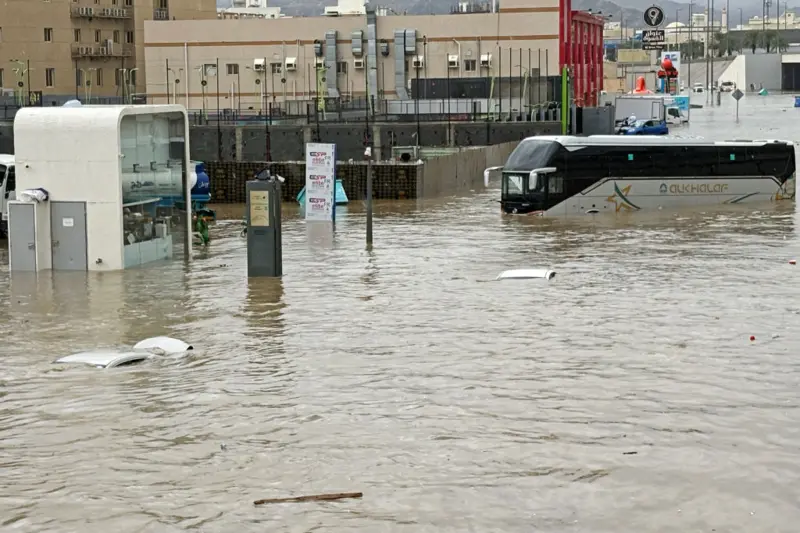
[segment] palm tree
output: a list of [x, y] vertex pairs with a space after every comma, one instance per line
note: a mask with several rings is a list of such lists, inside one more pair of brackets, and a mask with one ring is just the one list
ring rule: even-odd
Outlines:
[[768, 32], [758, 32], [757, 36], [757, 40], [758, 48], [765, 49], [766, 53], [770, 53], [771, 49], [771, 41]]
[[756, 53], [756, 49], [760, 47], [760, 32], [752, 30], [745, 33], [742, 43], [743, 46], [751, 49], [752, 53], [754, 54]]
[[778, 52], [785, 52], [788, 46], [788, 42], [779, 32], [774, 30], [771, 30], [767, 32], [769, 35], [769, 41], [771, 45], [772, 49]]

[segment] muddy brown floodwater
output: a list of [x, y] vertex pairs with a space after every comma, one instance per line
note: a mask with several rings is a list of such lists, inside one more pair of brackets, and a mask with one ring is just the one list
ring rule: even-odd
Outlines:
[[[364, 214], [358, 201], [341, 213], [334, 238], [312, 234], [289, 207], [284, 226], [284, 279], [247, 281], [239, 220], [220, 221], [212, 230], [212, 245], [187, 267], [179, 262], [103, 275], [44, 273], [37, 278], [0, 271], [0, 323], [3, 327], [0, 367], [0, 530], [34, 532], [321, 531], [398, 532], [795, 532], [800, 521], [800, 340], [800, 270], [787, 262], [799, 253], [795, 204], [732, 206], [725, 209], [559, 220], [500, 217], [496, 190], [438, 202], [378, 204], [373, 252], [364, 249]], [[197, 347], [191, 357], [161, 357], [138, 366], [107, 371], [53, 366], [55, 357], [78, 350], [125, 345], [162, 333], [184, 339]], [[364, 492], [362, 499], [253, 506], [253, 500], [332, 492]], [[552, 282], [493, 282], [500, 270], [545, 266], [558, 271]], [[0, 247], [0, 264], [7, 264], [7, 250]]]

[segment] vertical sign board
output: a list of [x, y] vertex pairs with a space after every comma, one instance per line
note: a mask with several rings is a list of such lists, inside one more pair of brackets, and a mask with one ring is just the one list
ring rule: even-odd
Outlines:
[[306, 152], [305, 211], [305, 220], [310, 221], [335, 221], [335, 169], [336, 155], [335, 144], [313, 143], [306, 143]]
[[677, 92], [679, 92], [680, 86], [680, 82], [682, 74], [681, 67], [681, 51], [663, 51], [660, 56], [659, 65], [663, 63], [664, 59], [669, 58], [671, 61], [678, 74], [678, 78], [672, 83]]

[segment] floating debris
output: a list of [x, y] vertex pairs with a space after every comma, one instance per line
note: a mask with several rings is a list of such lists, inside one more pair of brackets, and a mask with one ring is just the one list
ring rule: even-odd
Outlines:
[[254, 505], [258, 505], [274, 503], [290, 503], [314, 501], [333, 501], [343, 499], [361, 498], [364, 494], [361, 492], [353, 492], [349, 493], [341, 493], [323, 494], [271, 499], [263, 499], [254, 501]]

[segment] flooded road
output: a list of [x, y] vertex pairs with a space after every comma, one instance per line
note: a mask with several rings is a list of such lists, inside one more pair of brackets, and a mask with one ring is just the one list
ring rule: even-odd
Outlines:
[[[477, 532], [795, 532], [800, 515], [800, 450], [799, 268], [787, 262], [798, 254], [798, 219], [793, 204], [562, 220], [500, 217], [497, 191], [439, 201], [380, 204], [376, 210], [374, 251], [364, 250], [364, 211], [355, 202], [338, 221], [335, 237], [311, 234], [293, 211], [284, 223], [284, 279], [248, 281], [239, 220], [221, 221], [212, 231], [212, 245], [188, 267], [179, 263], [101, 275], [43, 274], [36, 278], [7, 274], [7, 250], [0, 247], [0, 324], [4, 324], [0, 386], [0, 530], [34, 532], [308, 531]], [[185, 358], [158, 358], [139, 366], [108, 371], [52, 366], [55, 357], [84, 349], [126, 345], [163, 333], [193, 342], [197, 352]], [[253, 506], [254, 499], [340, 491], [364, 491], [362, 500]], [[545, 266], [558, 271], [552, 282], [493, 282], [500, 270]]]

